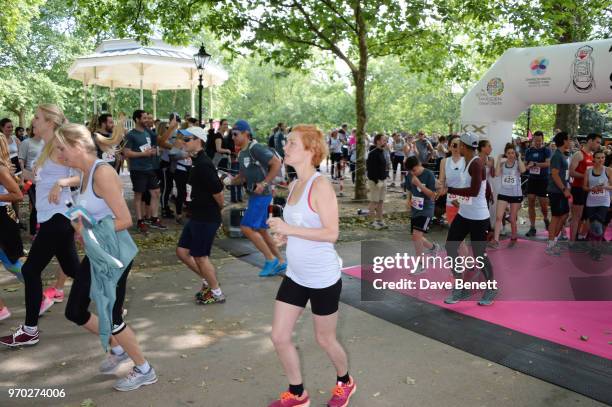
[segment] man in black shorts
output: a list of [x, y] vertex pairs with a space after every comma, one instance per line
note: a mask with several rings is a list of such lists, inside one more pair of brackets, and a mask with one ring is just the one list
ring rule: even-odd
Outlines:
[[548, 184], [547, 190], [549, 194], [549, 198], [552, 216], [548, 233], [549, 237], [546, 253], [555, 256], [560, 256], [560, 247], [556, 244], [559, 233], [564, 226], [569, 213], [569, 199], [571, 195], [568, 185], [569, 177], [569, 166], [564, 154], [569, 150], [570, 144], [568, 133], [563, 132], [555, 134], [554, 142], [557, 147], [551, 158], [550, 164], [551, 174]]
[[154, 165], [153, 158], [157, 155], [157, 151], [153, 144], [150, 134], [146, 131], [147, 113], [142, 110], [135, 110], [132, 117], [135, 123], [135, 127], [127, 134], [124, 152], [125, 156], [129, 159], [129, 168], [134, 194], [134, 202], [137, 219], [137, 227], [139, 231], [146, 232], [148, 228], [144, 221], [144, 205], [142, 201], [142, 196], [145, 191], [150, 191], [151, 197], [151, 217], [152, 215], [151, 227], [159, 229], [166, 229], [158, 217], [160, 190], [159, 180], [154, 169]]
[[549, 229], [548, 208], [548, 195], [547, 191], [549, 174], [550, 160], [552, 154], [551, 150], [543, 145], [543, 132], [537, 130], [533, 136], [533, 147], [528, 148], [525, 154], [526, 167], [529, 175], [527, 187], [528, 201], [528, 209], [530, 224], [530, 228], [526, 235], [529, 237], [535, 236], [536, 232], [535, 224], [536, 216], [536, 196], [538, 199], [546, 229]]

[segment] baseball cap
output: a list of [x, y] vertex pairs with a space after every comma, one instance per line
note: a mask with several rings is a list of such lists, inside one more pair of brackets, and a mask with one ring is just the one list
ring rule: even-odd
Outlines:
[[473, 148], [477, 148], [478, 146], [479, 141], [479, 137], [473, 133], [469, 132], [468, 132], [461, 134], [460, 139], [463, 143]]
[[204, 129], [200, 128], [202, 127], [192, 126], [194, 127], [188, 127], [186, 130], [206, 143], [207, 139], [207, 134]]
[[252, 135], [253, 135], [253, 133], [250, 126], [248, 122], [244, 120], [239, 120], [234, 123], [232, 130], [236, 130], [242, 132], [247, 132]]

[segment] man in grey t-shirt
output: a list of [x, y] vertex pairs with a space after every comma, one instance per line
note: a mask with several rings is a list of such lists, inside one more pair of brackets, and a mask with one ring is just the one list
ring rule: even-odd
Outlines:
[[568, 180], [568, 163], [565, 154], [569, 149], [570, 141], [567, 133], [561, 132], [554, 136], [554, 142], [557, 147], [552, 156], [550, 162], [550, 176], [547, 190], [549, 194], [550, 207], [552, 216], [549, 227], [549, 239], [546, 254], [556, 256], [560, 256], [560, 248], [556, 243], [555, 239], [559, 234], [564, 225], [569, 213], [569, 204], [568, 200], [571, 195], [570, 190], [567, 186]]
[[246, 182], [246, 189], [249, 194], [248, 206], [241, 221], [241, 229], [243, 233], [262, 253], [266, 260], [259, 276], [266, 277], [278, 275], [286, 270], [286, 264], [272, 237], [268, 233], [267, 229], [268, 209], [272, 201], [271, 183], [280, 171], [281, 162], [268, 147], [251, 140], [253, 135], [250, 125], [245, 120], [238, 120], [234, 125], [231, 132], [235, 145], [241, 149], [238, 156], [239, 168], [239, 175], [223, 182], [227, 184], [238, 185]]
[[417, 157], [421, 163], [425, 164], [428, 163], [433, 155], [434, 149], [431, 143], [425, 138], [425, 134], [423, 131], [419, 131], [417, 140], [416, 140], [415, 144], [417, 151]]

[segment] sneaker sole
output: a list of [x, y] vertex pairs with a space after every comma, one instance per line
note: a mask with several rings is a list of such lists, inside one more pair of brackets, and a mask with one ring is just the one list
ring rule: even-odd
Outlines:
[[39, 339], [34, 339], [36, 340], [31, 340], [27, 342], [21, 343], [12, 344], [0, 343], [1, 344], [10, 348], [18, 348], [24, 346], [32, 346], [36, 345], [39, 341]]
[[49, 310], [55, 303], [52, 299], [49, 306], [45, 308], [41, 308], [39, 314], [39, 316], [41, 316]]
[[146, 382], [141, 383], [137, 386], [129, 388], [118, 388], [114, 386], [113, 387], [115, 390], [123, 392], [131, 391], [136, 390], [141, 387], [144, 386], [153, 384], [157, 382], [159, 378], [155, 377], [154, 379]]

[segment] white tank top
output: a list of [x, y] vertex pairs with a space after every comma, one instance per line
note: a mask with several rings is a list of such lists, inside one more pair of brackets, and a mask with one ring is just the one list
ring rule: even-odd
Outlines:
[[96, 195], [93, 189], [93, 180], [95, 171], [99, 165], [105, 165], [105, 160], [98, 159], [94, 163], [90, 171], [88, 182], [84, 194], [82, 191], [83, 187], [82, 183], [83, 179], [81, 175], [81, 184], [79, 193], [77, 196], [77, 205], [81, 206], [89, 212], [96, 222], [97, 222], [107, 216], [115, 217], [112, 211], [104, 200]]
[[[326, 288], [334, 284], [340, 279], [342, 263], [332, 243], [315, 241], [289, 236], [287, 241], [286, 256], [288, 265], [286, 275], [299, 285], [316, 289]], [[289, 225], [310, 228], [321, 228], [322, 224], [319, 215], [310, 208], [309, 199], [313, 181], [322, 174], [315, 172], [313, 176], [309, 179], [298, 202], [292, 206], [288, 203], [294, 188], [290, 192], [284, 210], [283, 218]]]
[[[604, 190], [595, 194], [592, 190], [589, 192], [587, 197], [586, 204], [587, 207], [610, 207], [610, 190]], [[609, 180], [606, 171], [606, 167], [602, 167], [602, 173], [598, 176], [593, 175], [593, 168], [588, 168], [589, 185], [591, 188], [595, 186], [601, 185], [605, 186], [609, 184]]]
[[[2, 185], [0, 185], [0, 195], [3, 195], [8, 194], [8, 190]], [[7, 206], [11, 205], [11, 203], [6, 201], [0, 201], [0, 207]]]
[[17, 155], [18, 153], [17, 137], [15, 136], [10, 136], [8, 141], [7, 139], [7, 141], [9, 150], [9, 154], [11, 158]]
[[[474, 220], [484, 220], [489, 218], [490, 216], [486, 200], [486, 179], [483, 179], [477, 197], [468, 197], [461, 201], [458, 214], [467, 219]], [[478, 159], [478, 156], [474, 156], [470, 162], [467, 165], [463, 172], [464, 183], [462, 188], [468, 188], [471, 184], [471, 176], [468, 171], [471, 164], [474, 160]]]
[[56, 163], [50, 159], [46, 159], [42, 166], [36, 169], [35, 177], [36, 191], [36, 198], [37, 220], [39, 224], [47, 221], [56, 214], [60, 214], [64, 215], [67, 210], [66, 202], [72, 202], [72, 197], [70, 188], [62, 188], [58, 204], [50, 203], [48, 199], [50, 191], [55, 183], [60, 179], [72, 176], [70, 168]]
[[404, 147], [405, 143], [400, 137], [400, 141], [398, 142], [393, 141], [393, 150], [395, 155], [398, 156], [404, 156]]
[[[446, 186], [450, 187], [459, 188], [463, 187], [464, 181], [465, 159], [461, 156], [457, 162], [453, 161], [452, 155], [446, 158], [445, 165]], [[453, 194], [447, 194], [447, 206], [453, 206], [452, 201], [462, 201], [459, 197]]]
[[518, 169], [518, 161], [515, 160], [512, 167], [507, 167], [507, 163], [504, 163], [501, 167], [501, 171], [500, 184], [498, 190], [498, 194], [514, 197], [518, 197], [522, 196], [521, 184], [521, 180], [520, 173]]

